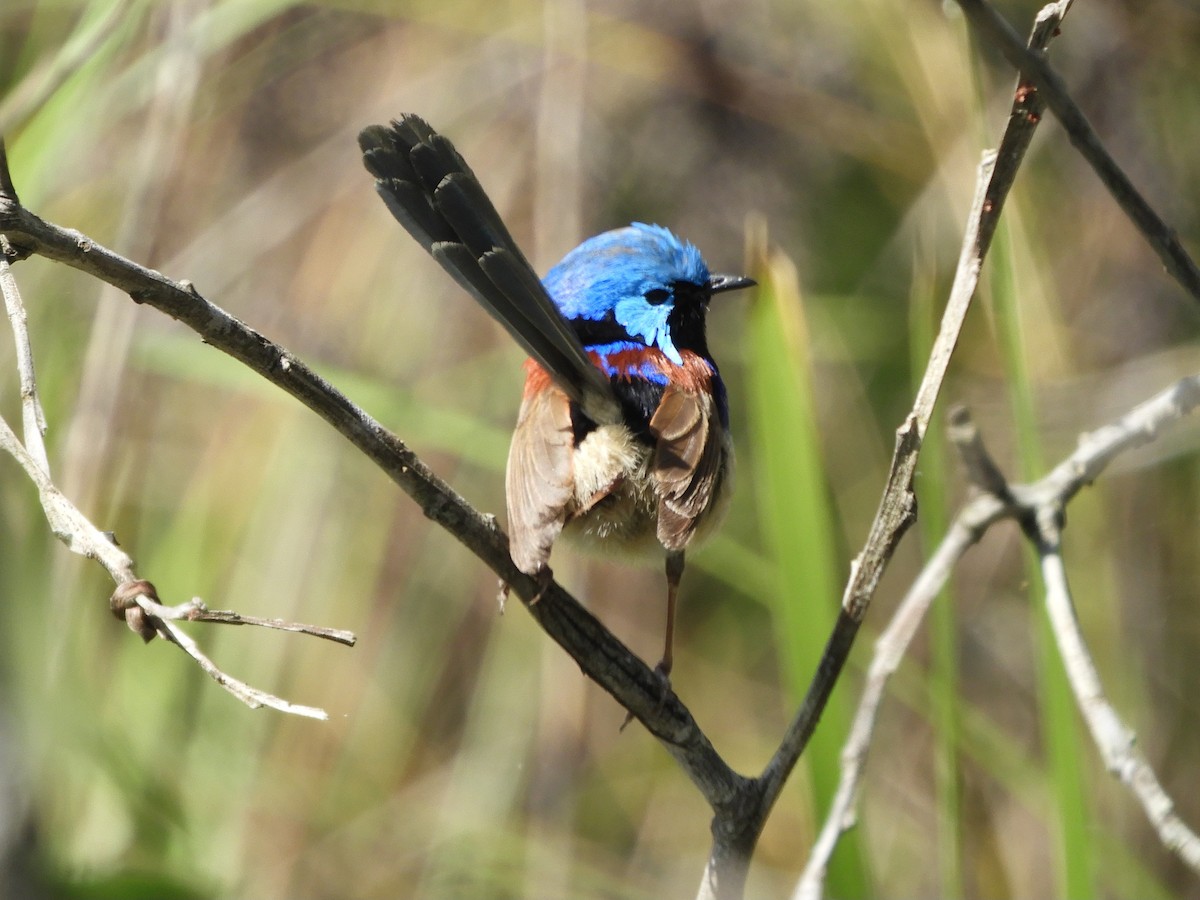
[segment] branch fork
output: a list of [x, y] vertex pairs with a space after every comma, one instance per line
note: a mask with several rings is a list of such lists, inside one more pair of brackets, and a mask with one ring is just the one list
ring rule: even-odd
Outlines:
[[[0, 286], [14, 338], [21, 392], [24, 443], [19, 439], [5, 420], [0, 416], [0, 447], [14, 457], [37, 487], [46, 519], [53, 532], [71, 551], [100, 562], [118, 585], [109, 600], [111, 612], [147, 643], [157, 635], [181, 648], [209, 675], [234, 696], [252, 708], [269, 707], [282, 712], [317, 719], [329, 718], [323, 709], [295, 704], [251, 686], [225, 673], [202, 652], [194, 641], [173, 623], [182, 620], [258, 626], [308, 634], [352, 646], [356, 639], [352, 632], [248, 616], [228, 611], [211, 611], [197, 598], [174, 607], [162, 605], [153, 584], [136, 576], [132, 558], [120, 548], [112, 534], [100, 531], [53, 483], [44, 442], [46, 420], [39, 398], [24, 305], [8, 260], [28, 255], [6, 232], [0, 231]], [[0, 142], [0, 214], [24, 213], [17, 200]], [[92, 248], [91, 242], [79, 235], [75, 246]]]
[[[1200, 273], [1166, 226], [1113, 163], [1043, 55], [1071, 1], [1061, 0], [1043, 9], [1026, 48], [984, 0], [957, 0], [973, 25], [1001, 46], [1020, 71], [1008, 126], [997, 153], [984, 153], [955, 279], [930, 360], [911, 411], [897, 432], [894, 456], [875, 520], [851, 570], [838, 619], [805, 700], [760, 776], [749, 778], [731, 770], [674, 692], [665, 694], [653, 672], [552, 579], [535, 580], [516, 570], [496, 520], [473, 509], [404, 444], [292, 354], [205, 299], [189, 281], [177, 282], [119, 256], [81, 234], [45, 222], [20, 206], [0, 143], [0, 280], [17, 340], [22, 389], [24, 444], [0, 418], [0, 447], [14, 456], [37, 486], [48, 523], [72, 550], [101, 562], [118, 584], [109, 605], [144, 640], [157, 635], [181, 647], [218, 683], [250, 706], [267, 706], [294, 714], [324, 718], [324, 711], [290, 703], [244, 684], [218, 669], [176, 623], [197, 621], [279, 628], [352, 644], [351, 633], [210, 610], [198, 599], [170, 606], [162, 604], [152, 583], [138, 577], [130, 557], [92, 524], [53, 485], [41, 435], [46, 425], [37, 399], [23, 313], [8, 264], [34, 253], [88, 273], [189, 326], [208, 344], [230, 355], [313, 410], [384, 471], [433, 520], [453, 534], [513, 589], [542, 628], [578, 662], [582, 670], [644, 724], [691, 778], [713, 811], [713, 841], [699, 896], [739, 898], [758, 835], [820, 716], [894, 550], [916, 515], [912, 483], [919, 452], [1007, 195], [1044, 108], [1048, 106], [1182, 286], [1200, 301]], [[796, 891], [796, 897], [820, 897], [825, 866], [841, 832], [854, 821], [854, 798], [886, 678], [896, 668], [926, 609], [962, 554], [1001, 518], [1017, 518], [1037, 544], [1047, 587], [1047, 602], [1082, 709], [1106, 761], [1142, 801], [1164, 842], [1200, 872], [1200, 841], [1181, 821], [1131, 741], [1131, 734], [1103, 699], [1098, 678], [1078, 632], [1059, 548], [1062, 512], [1070, 498], [1118, 453], [1152, 437], [1159, 428], [1200, 404], [1200, 381], [1192, 378], [1085, 439], [1079, 450], [1035, 485], [1010, 485], [989, 455], [965, 411], [951, 413], [954, 442], [978, 494], [961, 509], [878, 643], [863, 699], [843, 755], [843, 777], [832, 809]]]

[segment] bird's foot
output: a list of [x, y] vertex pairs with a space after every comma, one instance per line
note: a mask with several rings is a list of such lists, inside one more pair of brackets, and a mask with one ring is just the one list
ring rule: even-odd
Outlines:
[[553, 581], [553, 573], [549, 566], [543, 566], [532, 576], [537, 584], [537, 590], [529, 602], [530, 607], [538, 604]]

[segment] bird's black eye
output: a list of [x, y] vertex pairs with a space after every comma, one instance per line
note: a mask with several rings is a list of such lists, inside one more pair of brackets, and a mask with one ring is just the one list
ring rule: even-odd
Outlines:
[[647, 291], [644, 298], [652, 305], [660, 305], [668, 300], [671, 296], [671, 292], [665, 289], [658, 288]]

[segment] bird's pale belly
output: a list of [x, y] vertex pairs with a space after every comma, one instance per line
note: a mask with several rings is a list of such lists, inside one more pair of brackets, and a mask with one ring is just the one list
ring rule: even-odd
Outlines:
[[[604, 425], [590, 432], [576, 448], [573, 458], [575, 485], [575, 496], [561, 535], [569, 543], [588, 552], [654, 562], [661, 561], [663, 549], [657, 531], [660, 500], [652, 471], [652, 448], [641, 442], [623, 425]], [[722, 481], [716, 500], [705, 514], [693, 542], [698, 544], [722, 520], [728, 504], [732, 454], [726, 453]]]

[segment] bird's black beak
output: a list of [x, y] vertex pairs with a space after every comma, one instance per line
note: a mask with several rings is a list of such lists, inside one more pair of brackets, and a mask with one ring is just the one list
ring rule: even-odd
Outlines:
[[758, 283], [749, 277], [725, 274], [711, 274], [708, 283], [710, 294], [742, 289], [754, 286]]

